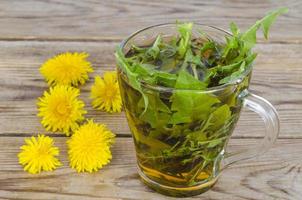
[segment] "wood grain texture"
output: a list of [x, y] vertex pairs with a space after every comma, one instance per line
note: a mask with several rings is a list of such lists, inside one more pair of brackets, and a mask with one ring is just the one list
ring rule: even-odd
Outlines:
[[[22, 171], [22, 168], [18, 164], [17, 158], [18, 148], [23, 142], [23, 137], [1, 137], [0, 144], [0, 198], [15, 199], [29, 199], [33, 200], [56, 199], [130, 199], [138, 200], [147, 199], [161, 200], [162, 199], [172, 199], [155, 193], [142, 184], [139, 179], [136, 169], [136, 162], [131, 138], [118, 138], [113, 149], [113, 159], [110, 165], [106, 166], [97, 173], [89, 174], [78, 174], [73, 170], [69, 168], [66, 153], [66, 138], [55, 138], [55, 144], [61, 149], [60, 158], [64, 166], [53, 172], [45, 173], [38, 175], [31, 175]], [[213, 189], [203, 194], [191, 199], [232, 200], [253, 200], [257, 199], [266, 200], [287, 200], [298, 199], [302, 196], [301, 147], [302, 140], [283, 139], [278, 141], [274, 148], [259, 158], [250, 160], [243, 163], [234, 165], [223, 172], [218, 182]], [[255, 145], [257, 140], [247, 139], [235, 139], [231, 141], [231, 150], [239, 150], [246, 147], [244, 145]]]
[[144, 27], [169, 21], [172, 22], [179, 20], [195, 21], [217, 26], [224, 28], [228, 28], [229, 22], [234, 21], [243, 29], [252, 24], [258, 19], [262, 17], [266, 12], [272, 9], [285, 6], [289, 8], [290, 12], [280, 18], [272, 30], [272, 40], [276, 41], [295, 42], [301, 42], [302, 12], [301, 14], [302, 5], [301, 1], [297, 0], [263, 1], [262, 0], [250, 1], [225, 0], [205, 1], [193, 0], [179, 1], [167, 0], [169, 1], [155, 0], [151, 1], [131, 0], [101, 0], [82, 1], [80, 0], [65, 0], [64, 2], [55, 0], [43, 0], [43, 1], [31, 0], [25, 1], [15, 0], [9, 1], [0, 1], [0, 11], [1, 15], [0, 22], [1, 26], [0, 33], [0, 38], [5, 39], [68, 39], [85, 40], [111, 38], [111, 39], [124, 37], [133, 32]]
[[[195, 21], [221, 27], [227, 29], [230, 21], [236, 22], [243, 30], [264, 15], [266, 11], [285, 6], [289, 8], [289, 13], [280, 17], [272, 28], [270, 40], [265, 42], [261, 35], [256, 50], [259, 54], [254, 68], [251, 89], [274, 104], [280, 114], [281, 126], [280, 138], [275, 146], [267, 153], [257, 158], [236, 164], [224, 171], [214, 188], [200, 196], [186, 199], [223, 200], [300, 200], [302, 196], [301, 156], [302, 152], [302, 34], [302, 0], [282, 0], [278, 1], [248, 0], [243, 1], [233, 0], [188, 0], [184, 1], [162, 0], [145, 1], [135, 0], [91, 0], [87, 1], [75, 0], [11, 0], [9, 1], [0, 1], [0, 153], [0, 199], [61, 200], [94, 200], [98, 199], [111, 200], [123, 199], [128, 200], [157, 200], [172, 199], [153, 192], [141, 183], [137, 174], [133, 144], [124, 114], [109, 114], [93, 110], [90, 105], [89, 91], [95, 75], [114, 69], [115, 63], [113, 54], [115, 46], [130, 33], [150, 25], [166, 22], [173, 22], [177, 19], [188, 21]], [[36, 100], [47, 87], [38, 71], [39, 67], [47, 58], [65, 51], [86, 51], [91, 55], [89, 59], [93, 64], [95, 70], [87, 84], [81, 87], [81, 97], [86, 103], [88, 112], [87, 117], [106, 124], [118, 137], [113, 149], [113, 159], [111, 164], [94, 174], [77, 173], [68, 167], [65, 143], [67, 139], [63, 134], [50, 134], [61, 151], [60, 159], [65, 165], [54, 172], [31, 175], [22, 171], [16, 156], [24, 140], [24, 136], [45, 132], [36, 115]], [[244, 112], [235, 131], [229, 150], [238, 150], [258, 144], [264, 128], [260, 118], [253, 112]]]
[[[114, 48], [119, 43], [113, 42], [84, 42], [67, 42], [15, 41], [0, 41], [0, 75], [1, 73], [0, 86], [1, 90], [0, 95], [0, 134], [30, 134], [38, 132], [44, 132], [37, 117], [36, 100], [43, 92], [47, 86], [38, 70], [41, 64], [48, 58], [58, 53], [68, 51], [85, 51], [91, 54], [89, 59], [93, 64], [95, 71], [91, 76], [90, 81], [81, 88], [81, 97], [86, 103], [88, 112], [87, 117], [96, 119], [97, 121], [105, 123], [117, 134], [130, 134], [124, 114], [110, 114], [97, 111], [91, 108], [89, 97], [90, 88], [93, 81], [93, 76], [100, 74], [107, 70], [113, 70], [115, 61], [113, 56]], [[281, 132], [280, 137], [302, 138], [300, 133], [302, 121], [302, 70], [301, 66], [302, 60], [302, 46], [299, 44], [276, 44], [266, 43], [257, 45], [256, 50], [259, 54], [254, 70], [251, 87], [258, 94], [266, 98], [274, 104], [279, 111], [281, 122]], [[239, 137], [257, 137], [262, 135], [263, 130], [262, 123], [256, 114], [249, 112], [243, 114], [240, 123], [235, 134]]]

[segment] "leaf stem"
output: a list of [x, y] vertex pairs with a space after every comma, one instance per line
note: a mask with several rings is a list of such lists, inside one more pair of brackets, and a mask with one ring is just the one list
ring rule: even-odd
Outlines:
[[194, 64], [190, 65], [193, 67], [191, 67], [194, 75], [194, 79], [195, 77], [198, 81], [198, 74], [196, 69], [196, 65]]

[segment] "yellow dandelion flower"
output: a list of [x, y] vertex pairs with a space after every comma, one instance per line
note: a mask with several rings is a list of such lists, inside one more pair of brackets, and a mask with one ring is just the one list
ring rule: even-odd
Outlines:
[[58, 84], [78, 86], [78, 84], [84, 84], [88, 77], [88, 72], [93, 72], [93, 68], [91, 67], [91, 63], [86, 60], [88, 54], [83, 52], [78, 54], [77, 52], [73, 53], [68, 52], [66, 53], [60, 54], [48, 60], [43, 64], [40, 69], [41, 74], [45, 77], [46, 80], [49, 85], [54, 85]]
[[91, 89], [91, 93], [90, 97], [93, 99], [92, 104], [93, 107], [99, 110], [103, 110], [109, 112], [120, 112], [122, 108], [122, 104], [119, 87], [117, 80], [117, 75], [115, 71], [111, 71], [113, 72], [105, 72], [103, 79], [99, 76], [95, 76], [95, 82]]
[[51, 131], [55, 132], [58, 131], [62, 131], [68, 135], [72, 131], [76, 130], [79, 126], [78, 123], [82, 121], [86, 112], [84, 109], [84, 102], [78, 99], [79, 93], [79, 89], [70, 86], [58, 85], [50, 89], [50, 92], [45, 91], [43, 97], [38, 98], [39, 102], [37, 103], [39, 112], [37, 116], [42, 117], [41, 124], [45, 127], [47, 131]]
[[68, 152], [70, 163], [71, 168], [76, 169], [77, 172], [86, 172], [84, 171], [91, 172], [96, 171], [101, 168], [105, 165], [109, 163], [112, 157], [110, 147], [114, 141], [115, 136], [105, 125], [101, 124], [94, 123], [92, 120], [88, 120], [88, 122], [80, 127], [71, 137], [67, 142], [68, 148]]
[[20, 147], [21, 151], [18, 155], [19, 161], [19, 162], [24, 168], [24, 170], [29, 172], [30, 173], [34, 174], [39, 173], [42, 171], [52, 171], [61, 165], [60, 161], [55, 157], [59, 155], [59, 149], [56, 147], [54, 145], [53, 139], [47, 136], [42, 135], [38, 135], [38, 137], [37, 138], [33, 137], [25, 139], [25, 143], [27, 144]]

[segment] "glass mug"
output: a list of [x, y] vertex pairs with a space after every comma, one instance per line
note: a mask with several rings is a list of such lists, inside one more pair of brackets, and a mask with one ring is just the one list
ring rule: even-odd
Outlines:
[[[249, 92], [248, 88], [252, 70], [252, 64], [237, 80], [205, 90], [195, 90], [179, 89], [147, 85], [141, 80], [140, 85], [149, 102], [148, 108], [145, 109], [144, 99], [141, 93], [132, 87], [122, 69], [123, 64], [117, 60], [118, 79], [127, 120], [134, 140], [139, 174], [144, 183], [153, 189], [163, 194], [181, 197], [197, 195], [210, 189], [215, 183], [221, 171], [234, 162], [254, 157], [261, 154], [269, 149], [275, 141], [279, 132], [279, 122], [278, 115], [274, 107], [266, 100]], [[238, 152], [229, 153], [225, 150], [239, 117], [242, 106], [259, 114], [265, 125], [265, 135], [258, 147]], [[164, 41], [174, 36], [178, 36], [177, 25], [172, 23], [152, 26], [141, 30], [133, 34], [121, 43], [120, 48], [125, 56], [133, 44], [140, 47], [149, 46], [160, 33]], [[165, 107], [171, 109], [171, 98], [179, 101], [178, 104], [185, 109], [187, 114], [193, 119], [190, 123], [180, 124], [168, 124], [174, 113], [165, 112]], [[199, 34], [200, 29], [210, 38], [222, 43], [226, 35], [231, 34], [216, 27], [199, 24], [194, 24], [192, 38]], [[188, 98], [192, 105], [188, 109]]]

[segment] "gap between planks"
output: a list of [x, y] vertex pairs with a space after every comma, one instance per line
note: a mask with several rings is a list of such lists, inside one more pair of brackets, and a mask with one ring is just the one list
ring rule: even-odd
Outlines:
[[[36, 37], [32, 36], [24, 37], [1, 37], [0, 35], [0, 41], [8, 41], [17, 42], [19, 41], [30, 42], [34, 41], [39, 42], [86, 42], [120, 42], [128, 37], [130, 35], [123, 37], [103, 37], [105, 36], [99, 37], [50, 37]], [[295, 40], [290, 40], [286, 41], [282, 40], [278, 40], [270, 39], [266, 40], [262, 38], [257, 39], [257, 44], [264, 44], [268, 43], [273, 44], [302, 44], [302, 40], [299, 39]]]
[[[3, 137], [28, 137], [33, 136], [38, 134], [31, 134], [13, 133], [2, 133], [4, 134], [0, 134], [0, 138]], [[237, 136], [232, 136], [231, 139], [260, 139], [264, 137], [259, 136], [241, 136], [235, 135]], [[54, 134], [49, 133], [45, 133], [44, 135], [56, 138], [62, 138], [69, 137], [64, 134], [52, 133]], [[301, 137], [289, 136], [280, 136], [276, 139], [302, 139], [302, 135]], [[128, 134], [119, 134], [117, 133], [115, 134], [117, 138], [132, 138], [132, 135]]]

